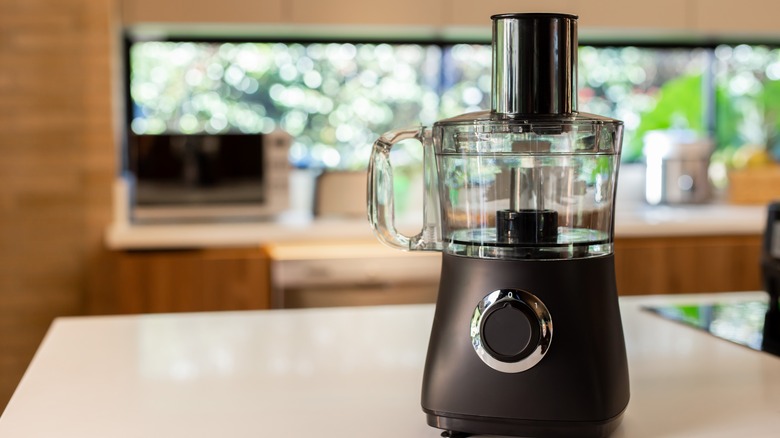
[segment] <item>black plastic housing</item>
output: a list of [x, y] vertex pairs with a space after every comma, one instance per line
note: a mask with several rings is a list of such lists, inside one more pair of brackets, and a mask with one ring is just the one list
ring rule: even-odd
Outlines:
[[773, 202], [768, 205], [767, 218], [762, 249], [761, 263], [764, 288], [769, 295], [769, 300], [763, 332], [762, 349], [780, 355], [780, 258], [773, 254], [773, 248], [780, 236], [774, 235], [777, 231], [776, 224], [780, 223], [780, 202]]
[[[609, 435], [618, 425], [629, 400], [628, 368], [615, 282], [613, 256], [565, 260], [489, 260], [456, 256], [444, 253], [440, 286], [423, 379], [422, 406], [430, 426], [466, 434], [492, 434], [534, 437], [601, 437]], [[481, 361], [472, 345], [470, 326], [476, 306], [490, 292], [506, 288], [520, 289], [535, 295], [546, 305], [552, 319], [552, 338], [548, 352], [538, 364], [523, 372], [507, 373], [495, 370]]]

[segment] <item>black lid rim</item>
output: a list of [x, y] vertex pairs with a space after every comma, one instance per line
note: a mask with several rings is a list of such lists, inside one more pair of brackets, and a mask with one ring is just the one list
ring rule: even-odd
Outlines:
[[500, 14], [496, 14], [491, 16], [491, 20], [506, 19], [542, 19], [546, 18], [551, 19], [568, 19], [577, 20], [578, 16], [573, 14], [563, 13], [502, 13]]

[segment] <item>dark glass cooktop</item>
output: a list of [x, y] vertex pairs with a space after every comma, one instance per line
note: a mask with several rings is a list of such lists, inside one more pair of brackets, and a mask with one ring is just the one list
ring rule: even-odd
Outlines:
[[719, 338], [760, 351], [765, 351], [780, 356], [780, 340], [776, 334], [764, 333], [768, 304], [764, 301], [746, 301], [744, 302], [697, 304], [684, 304], [643, 308], [664, 318], [703, 330]]

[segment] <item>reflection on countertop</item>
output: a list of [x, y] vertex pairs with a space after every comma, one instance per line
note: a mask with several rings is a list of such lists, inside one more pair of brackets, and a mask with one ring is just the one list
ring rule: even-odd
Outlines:
[[[660, 317], [702, 330], [715, 336], [759, 351], [763, 350], [764, 329], [768, 306], [767, 301], [769, 297], [763, 297], [755, 300], [698, 303], [676, 303], [657, 306], [648, 306], [643, 309], [657, 313]], [[780, 355], [780, 351], [765, 349], [769, 353]]]

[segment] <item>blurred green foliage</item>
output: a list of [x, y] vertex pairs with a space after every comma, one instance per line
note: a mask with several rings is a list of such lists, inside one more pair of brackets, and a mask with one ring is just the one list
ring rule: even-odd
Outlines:
[[[147, 41], [134, 44], [130, 52], [131, 77], [130, 92], [134, 103], [131, 128], [136, 133], [181, 132], [185, 133], [268, 132], [278, 127], [287, 131], [296, 139], [290, 155], [294, 164], [299, 166], [353, 169], [365, 167], [373, 140], [388, 129], [432, 124], [435, 120], [489, 107], [491, 55], [489, 45], [457, 44], [449, 46], [408, 44], [288, 43], [220, 43]], [[682, 127], [706, 134], [705, 108], [708, 93], [714, 94], [714, 129], [719, 159], [723, 160], [744, 144], [769, 145], [780, 155], [780, 49], [744, 45], [695, 48], [579, 47], [579, 110], [624, 120], [623, 161], [642, 160], [642, 136], [649, 130]], [[418, 145], [402, 145], [395, 149], [393, 160], [401, 175], [406, 165], [418, 168], [422, 153]], [[703, 77], [714, 74], [714, 90], [704, 90]]]
[[780, 80], [769, 80], [764, 83], [763, 89], [759, 97], [759, 101], [764, 110], [764, 117], [765, 135], [767, 139], [767, 147], [772, 155], [776, 160], [780, 160]]
[[[737, 120], [738, 116], [731, 101], [727, 97], [724, 86], [720, 83], [710, 90], [706, 88], [703, 74], [681, 76], [664, 83], [658, 92], [656, 104], [651, 110], [644, 112], [640, 115], [641, 121], [633, 139], [624, 149], [624, 154], [628, 155], [627, 160], [636, 160], [640, 158], [643, 152], [643, 137], [649, 130], [684, 129], [692, 131], [703, 137], [709, 137], [714, 134], [716, 149], [724, 149], [733, 146], [739, 142], [737, 126]], [[707, 96], [710, 92], [714, 96], [715, 110], [714, 133], [708, 132], [707, 119], [705, 115]]]
[[649, 131], [671, 129], [687, 129], [702, 135], [706, 135], [703, 100], [702, 74], [688, 75], [672, 79], [662, 85], [656, 96], [657, 100], [654, 106], [651, 110], [641, 113], [640, 117], [641, 121], [633, 139], [623, 150], [629, 160], [636, 160], [642, 157], [643, 149], [643, 136]]
[[438, 99], [435, 87], [439, 65], [430, 61], [439, 58], [437, 46], [370, 44], [195, 43], [147, 42], [134, 45], [131, 50], [131, 94], [135, 107], [131, 128], [135, 133], [196, 132], [220, 133], [231, 132], [258, 133], [280, 128], [291, 134], [295, 140], [291, 153], [294, 163], [304, 166], [343, 168], [365, 168], [370, 150], [367, 146], [381, 133], [400, 126], [414, 126], [423, 122], [432, 123], [437, 117]]

